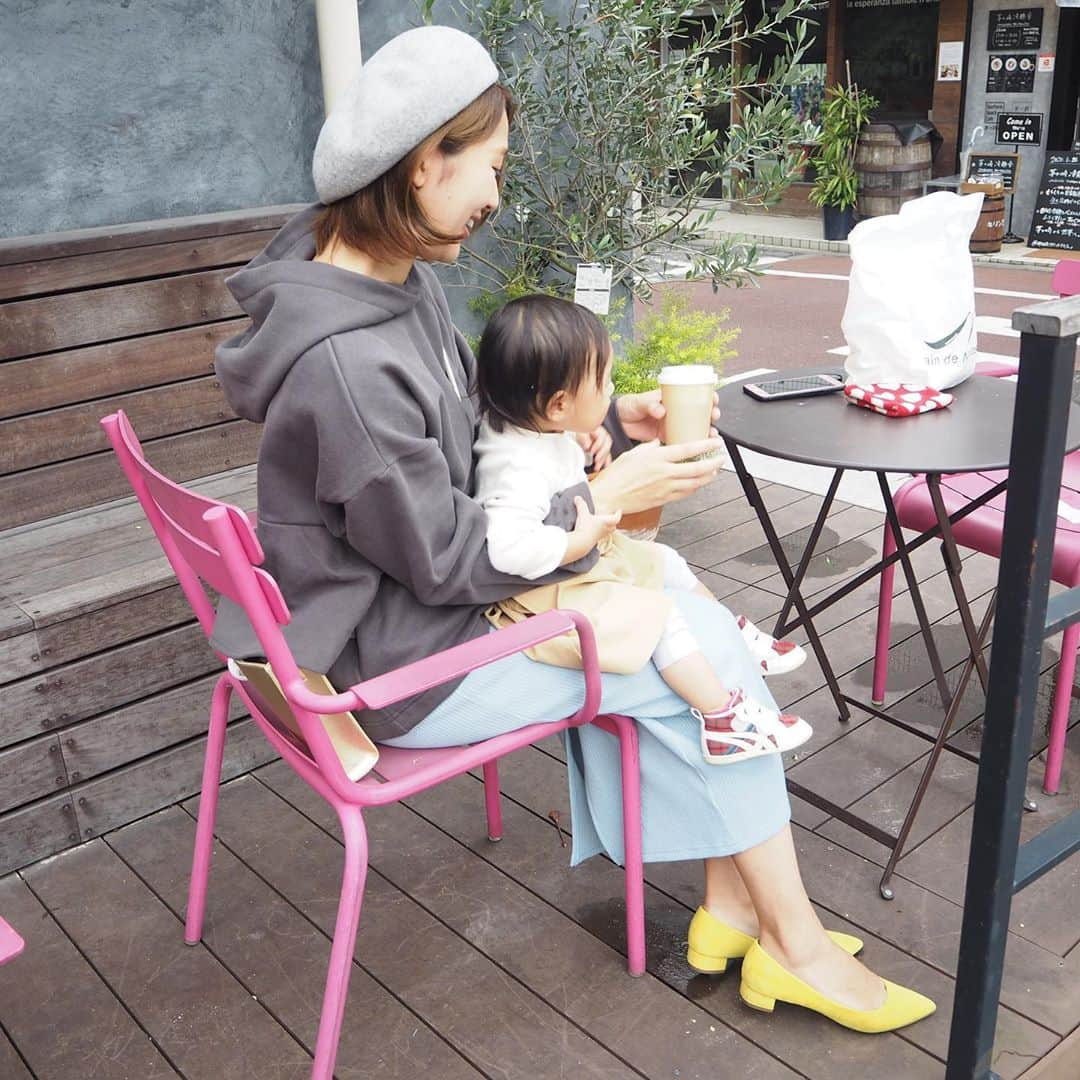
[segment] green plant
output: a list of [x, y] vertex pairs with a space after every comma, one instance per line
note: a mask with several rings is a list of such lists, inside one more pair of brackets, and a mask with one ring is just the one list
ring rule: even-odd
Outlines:
[[659, 309], [644, 318], [639, 325], [635, 341], [627, 346], [625, 356], [616, 360], [612, 376], [616, 393], [630, 393], [655, 389], [659, 372], [665, 366], [684, 364], [701, 364], [711, 366], [720, 374], [724, 361], [738, 355], [730, 344], [739, 336], [740, 328], [724, 326], [730, 314], [729, 308], [713, 313], [692, 308], [690, 300], [676, 290], [664, 290]]
[[[579, 262], [602, 262], [613, 267], [613, 282], [647, 298], [658, 262], [675, 252], [692, 262], [686, 277], [708, 275], [715, 285], [747, 283], [757, 252], [735, 238], [706, 236], [715, 211], [702, 208], [702, 199], [716, 183], [737, 176], [741, 200], [762, 205], [776, 200], [798, 171], [798, 125], [784, 90], [801, 76], [793, 69], [806, 47], [806, 20], [799, 16], [814, 0], [789, 0], [763, 9], [735, 0], [709, 5], [680, 0], [506, 0], [420, 0], [423, 17], [445, 19], [444, 10], [487, 44], [519, 105], [504, 182], [502, 211], [491, 222], [488, 246], [467, 251], [465, 268], [500, 292], [525, 282], [530, 289], [553, 285], [566, 293]], [[768, 66], [730, 63], [734, 51], [743, 56], [749, 44], [784, 37], [786, 52]], [[739, 102], [738, 118], [722, 138], [706, 117]]]
[[880, 103], [872, 95], [849, 82], [848, 87], [838, 84], [827, 89], [822, 110], [821, 133], [818, 142], [818, 151], [810, 161], [816, 170], [816, 178], [808, 199], [817, 206], [847, 209], [855, 206], [858, 193], [858, 179], [855, 162], [859, 134], [869, 119], [872, 111]]

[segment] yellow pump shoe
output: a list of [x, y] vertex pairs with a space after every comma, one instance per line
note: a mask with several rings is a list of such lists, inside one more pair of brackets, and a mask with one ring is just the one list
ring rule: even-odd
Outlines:
[[[721, 974], [725, 972], [730, 961], [743, 958], [754, 943], [754, 938], [722, 922], [702, 907], [698, 907], [692, 919], [688, 934], [687, 962], [692, 969], [704, 974]], [[851, 955], [857, 955], [863, 948], [863, 941], [856, 937], [838, 932], [829, 931], [829, 935], [835, 943]]]
[[882, 979], [887, 997], [883, 1005], [874, 1010], [855, 1010], [828, 998], [786, 970], [755, 941], [743, 960], [740, 990], [741, 999], [752, 1008], [771, 1013], [777, 1001], [798, 1005], [819, 1013], [846, 1028], [865, 1033], [880, 1033], [902, 1028], [928, 1016], [936, 1010], [936, 1004], [930, 999], [912, 990]]

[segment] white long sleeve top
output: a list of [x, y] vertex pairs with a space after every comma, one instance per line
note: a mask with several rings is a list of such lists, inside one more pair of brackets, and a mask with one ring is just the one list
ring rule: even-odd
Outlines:
[[557, 526], [543, 524], [555, 494], [585, 480], [585, 455], [571, 433], [541, 433], [507, 425], [502, 432], [497, 432], [483, 419], [475, 445], [477, 459], [475, 497], [488, 515], [487, 544], [490, 563], [499, 571], [533, 580], [558, 568], [566, 554], [569, 533]]

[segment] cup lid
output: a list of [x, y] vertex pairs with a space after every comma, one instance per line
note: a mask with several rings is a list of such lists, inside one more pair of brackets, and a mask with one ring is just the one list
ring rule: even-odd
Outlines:
[[707, 364], [678, 364], [671, 367], [661, 368], [660, 375], [656, 379], [667, 386], [686, 387], [699, 387], [703, 384], [713, 387], [717, 382], [715, 370]]
[[709, 365], [686, 364], [664, 367], [657, 376], [659, 384], [678, 385], [715, 385], [718, 380], [715, 370]]

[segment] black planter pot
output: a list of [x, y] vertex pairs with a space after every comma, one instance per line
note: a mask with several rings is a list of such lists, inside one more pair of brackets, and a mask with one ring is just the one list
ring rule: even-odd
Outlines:
[[829, 206], [823, 208], [823, 219], [824, 239], [828, 241], [835, 241], [846, 240], [855, 222], [854, 208], [841, 209]]

